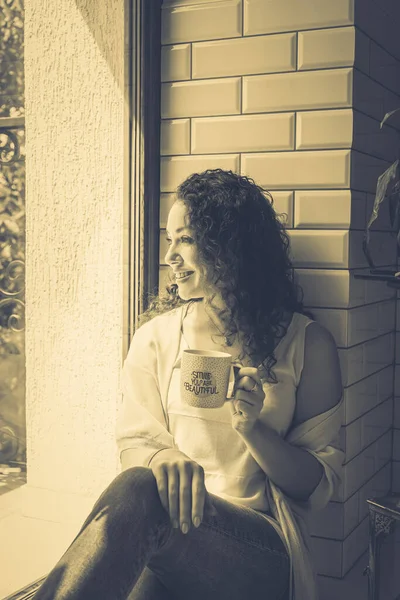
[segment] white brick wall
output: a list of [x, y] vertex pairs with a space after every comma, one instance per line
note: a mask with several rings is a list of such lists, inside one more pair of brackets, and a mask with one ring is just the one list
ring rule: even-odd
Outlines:
[[[395, 130], [378, 127], [385, 112], [400, 106], [400, 48], [397, 40], [400, 12], [392, 0], [380, 4], [372, 0], [267, 0], [163, 0], [161, 184], [160, 239], [160, 287], [169, 277], [163, 259], [166, 249], [163, 230], [176, 186], [190, 173], [220, 166], [252, 177], [272, 193], [275, 208], [285, 223], [290, 237], [295, 280], [304, 288], [305, 304], [313, 310], [316, 318], [333, 333], [340, 353], [345, 407], [341, 436], [346, 455], [343, 484], [330, 505], [312, 520], [312, 535], [323, 600], [331, 600], [331, 581], [343, 578], [366, 549], [368, 534], [366, 497], [385, 494], [390, 488], [392, 450], [394, 459], [393, 484], [400, 492], [400, 351], [394, 368], [395, 346], [396, 292], [382, 283], [355, 279], [351, 270], [368, 267], [362, 251], [363, 231], [372, 209], [377, 178], [393, 158], [398, 144]], [[396, 262], [396, 243], [388, 234], [390, 225], [386, 209], [372, 226], [370, 248], [377, 266], [393, 266]], [[341, 600], [362, 600], [366, 593], [355, 594], [342, 579]], [[393, 393], [396, 430], [392, 436]]]
[[245, 35], [274, 33], [280, 31], [304, 30], [353, 24], [353, 0], [336, 0], [332, 2], [325, 0], [308, 0], [301, 2], [297, 0], [268, 0], [247, 0], [244, 4], [244, 31]]

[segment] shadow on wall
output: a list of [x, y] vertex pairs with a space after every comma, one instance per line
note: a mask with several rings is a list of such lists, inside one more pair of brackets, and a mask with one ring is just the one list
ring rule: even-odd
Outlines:
[[[118, 20], [121, 3], [117, 0], [113, 2], [100, 2], [97, 0], [75, 0], [76, 5], [81, 14], [99, 49], [102, 56], [106, 61], [114, 80], [122, 91], [124, 88], [124, 70], [121, 59], [121, 49], [117, 47], [121, 44], [121, 25]], [[124, 0], [123, 5], [123, 15], [122, 17], [125, 29], [128, 22], [127, 14], [128, 8], [128, 2]], [[124, 45], [122, 50], [125, 54], [128, 50]]]

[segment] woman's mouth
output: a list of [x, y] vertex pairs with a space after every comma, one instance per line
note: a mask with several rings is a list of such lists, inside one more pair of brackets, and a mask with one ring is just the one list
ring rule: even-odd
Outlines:
[[181, 283], [187, 280], [193, 273], [193, 271], [184, 271], [176, 273], [175, 274], [175, 278], [177, 282]]

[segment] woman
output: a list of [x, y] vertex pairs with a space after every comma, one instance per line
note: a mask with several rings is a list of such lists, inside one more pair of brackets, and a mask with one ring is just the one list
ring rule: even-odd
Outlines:
[[[34, 598], [38, 599], [125, 599], [144, 599], [316, 600], [315, 576], [308, 556], [306, 518], [312, 509], [325, 507], [338, 483], [343, 454], [334, 444], [339, 430], [342, 387], [338, 355], [333, 336], [305, 311], [291, 279], [288, 238], [267, 194], [250, 179], [217, 169], [190, 176], [178, 189], [167, 223], [168, 250], [165, 259], [175, 279], [166, 297], [157, 298], [144, 316], [144, 323], [135, 333], [124, 365], [122, 383], [124, 401], [118, 418], [117, 437], [123, 471], [101, 496], [75, 540]], [[233, 397], [220, 409], [199, 409], [182, 403], [179, 392], [180, 356], [185, 347], [229, 352], [240, 365]]]

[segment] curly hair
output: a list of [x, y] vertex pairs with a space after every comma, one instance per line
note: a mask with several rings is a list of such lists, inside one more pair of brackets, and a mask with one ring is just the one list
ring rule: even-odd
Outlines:
[[[312, 313], [303, 308], [303, 289], [292, 280], [292, 265], [289, 255], [290, 242], [284, 226], [274, 209], [272, 195], [257, 184], [250, 178], [220, 169], [216, 169], [190, 175], [177, 189], [176, 198], [184, 203], [201, 262], [207, 273], [207, 291], [211, 305], [217, 289], [227, 307], [217, 311], [228, 341], [240, 332], [244, 352], [265, 370], [267, 380], [271, 383], [278, 383], [272, 369], [277, 362], [274, 353], [274, 339], [281, 339], [288, 331], [281, 325], [285, 311], [302, 313], [314, 319]], [[153, 297], [147, 310], [142, 314], [141, 323], [188, 302], [179, 297], [177, 284], [171, 284], [166, 287], [167, 294]], [[301, 299], [297, 299], [299, 290]]]

